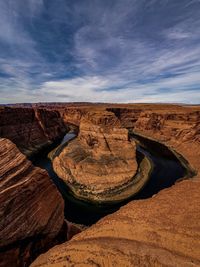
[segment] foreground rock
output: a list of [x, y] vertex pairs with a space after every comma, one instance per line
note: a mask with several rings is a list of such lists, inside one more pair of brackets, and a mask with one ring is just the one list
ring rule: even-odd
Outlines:
[[[53, 162], [54, 169], [60, 178], [61, 178], [69, 185], [76, 196], [89, 200], [106, 201], [117, 198], [122, 186], [132, 180], [137, 171], [136, 152], [135, 142], [128, 141], [128, 131], [124, 128], [121, 127], [119, 120], [115, 117], [113, 113], [104, 111], [97, 111], [88, 113], [81, 119], [80, 130], [78, 137], [67, 145], [60, 154], [55, 156]], [[117, 191], [114, 194], [113, 191]]]
[[9, 139], [0, 138], [0, 225], [0, 267], [27, 266], [35, 257], [62, 240], [66, 240], [65, 236], [60, 234], [64, 223], [64, 204], [61, 196], [45, 171], [33, 166]]
[[169, 189], [163, 190], [155, 197], [147, 200], [137, 201], [133, 201], [112, 215], [108, 216], [104, 219], [84, 232], [76, 236], [69, 242], [52, 249], [45, 254], [40, 256], [31, 266], [33, 267], [50, 266], [55, 266], [59, 267], [64, 266], [130, 266], [174, 266], [189, 267], [200, 266], [200, 207], [199, 203], [200, 187], [200, 180], [195, 179], [191, 181], [183, 181]]

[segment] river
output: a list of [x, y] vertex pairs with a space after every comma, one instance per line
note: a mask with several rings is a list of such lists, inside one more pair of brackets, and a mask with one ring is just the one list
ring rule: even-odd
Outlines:
[[[112, 205], [100, 205], [88, 203], [77, 199], [71, 194], [69, 189], [65, 183], [57, 176], [53, 170], [51, 162], [48, 158], [48, 154], [52, 149], [52, 147], [44, 150], [40, 153], [32, 160], [33, 164], [47, 170], [51, 178], [61, 193], [65, 201], [65, 218], [70, 221], [79, 224], [90, 225], [94, 223], [106, 215], [112, 213], [130, 201], [136, 199], [143, 199], [151, 197], [158, 192], [163, 189], [171, 186], [179, 179], [185, 175], [186, 171], [185, 169], [175, 157], [169, 153], [166, 154], [165, 149], [153, 149], [145, 145], [139, 144], [137, 146], [137, 151], [144, 154], [152, 160], [154, 164], [154, 168], [152, 172], [149, 180], [143, 189], [135, 196], [130, 198], [125, 201]], [[68, 133], [59, 144], [63, 144], [69, 141], [75, 137], [75, 133]]]

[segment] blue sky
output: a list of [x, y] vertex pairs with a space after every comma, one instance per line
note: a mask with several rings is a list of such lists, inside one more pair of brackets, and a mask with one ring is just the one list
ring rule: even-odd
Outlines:
[[169, 102], [200, 103], [200, 0], [48, 0], [0, 0], [0, 103], [74, 101], [111, 102]]

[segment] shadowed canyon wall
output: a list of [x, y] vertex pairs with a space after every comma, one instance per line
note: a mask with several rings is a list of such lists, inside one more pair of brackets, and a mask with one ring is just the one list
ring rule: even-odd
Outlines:
[[[59, 233], [64, 223], [64, 202], [60, 194], [48, 175], [46, 171], [33, 166], [11, 141], [4, 138], [0, 138], [0, 225], [0, 266], [4, 267], [15, 266], [26, 266], [38, 255], [49, 248], [59, 240]], [[63, 240], [68, 239], [63, 236]]]
[[77, 235], [70, 241], [57, 246], [40, 256], [31, 266], [152, 266], [200, 266], [200, 177], [198, 173], [200, 169], [200, 106], [152, 105], [80, 105], [62, 105], [55, 107], [42, 106], [23, 108], [0, 108], [0, 175], [0, 196], [1, 200], [0, 215], [0, 266], [22, 266], [29, 263], [35, 256], [49, 248], [45, 245], [53, 246], [59, 238], [64, 238], [67, 230], [63, 231], [63, 200], [45, 171], [33, 166], [20, 151], [29, 155], [60, 137], [66, 132], [68, 123], [79, 126], [82, 116], [92, 110], [102, 111], [106, 109], [113, 112], [120, 121], [122, 126], [140, 134], [164, 143], [174, 149], [185, 157], [196, 171], [197, 175], [191, 179], [179, 182], [170, 188], [161, 191], [150, 199], [132, 201], [117, 212], [104, 218], [88, 229]]
[[9, 139], [18, 146], [21, 152], [29, 156], [39, 150], [45, 146], [50, 144], [64, 135], [68, 127], [64, 123], [59, 112], [54, 110], [41, 109], [25, 108], [14, 108], [4, 107], [0, 109], [0, 137], [4, 137]]
[[58, 111], [38, 108], [26, 107], [1, 107], [0, 110], [0, 209], [0, 266], [4, 267], [23, 266], [28, 266], [35, 257], [54, 245], [68, 239], [69, 234], [67, 225], [64, 221], [64, 201], [46, 171], [35, 167], [27, 160], [26, 156], [31, 156], [36, 153], [42, 148], [47, 146], [64, 136], [68, 128], [64, 123]]

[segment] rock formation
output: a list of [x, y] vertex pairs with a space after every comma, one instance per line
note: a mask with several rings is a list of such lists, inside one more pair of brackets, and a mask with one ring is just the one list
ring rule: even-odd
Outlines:
[[[117, 212], [104, 218], [84, 232], [76, 236], [69, 242], [49, 250], [46, 254], [42, 255], [31, 265], [32, 267], [51, 266], [108, 266], [180, 266], [187, 267], [200, 266], [200, 177], [198, 172], [195, 177], [191, 179], [179, 182], [170, 188], [161, 191], [156, 195], [149, 199], [144, 200], [132, 201]], [[163, 142], [183, 155], [189, 162], [197, 172], [200, 171], [199, 112], [199, 107], [195, 107], [157, 106], [152, 108], [152, 105], [138, 115], [138, 120], [130, 127], [141, 134]]]
[[[58, 241], [59, 235], [64, 222], [64, 203], [62, 198], [56, 187], [51, 180], [46, 171], [33, 166], [9, 139], [0, 138], [0, 225], [0, 267], [26, 266], [38, 255], [49, 248]], [[64, 240], [66, 240], [63, 235]]]
[[45, 254], [40, 256], [30, 267], [77, 266], [99, 266], [103, 267], [112, 266], [119, 266], [130, 267], [135, 266], [139, 267], [144, 266], [174, 266], [189, 267], [200, 266], [200, 207], [199, 203], [200, 187], [200, 178], [189, 181], [184, 181], [177, 184], [171, 188], [163, 190], [154, 197], [150, 199], [131, 202], [115, 213], [106, 217], [90, 228], [82, 233], [76, 236], [70, 241], [54, 248], [50, 250]]
[[72, 124], [78, 126], [80, 125], [80, 123], [82, 116], [86, 114], [88, 110], [88, 108], [86, 107], [72, 107], [74, 106], [66, 108], [65, 108], [61, 111], [60, 112], [64, 122], [67, 124]]
[[141, 112], [142, 112], [142, 109], [138, 107], [139, 108], [129, 108], [118, 107], [114, 108], [107, 108], [107, 110], [114, 113], [116, 117], [120, 120], [122, 126], [128, 129], [130, 128], [134, 128], [135, 124], [139, 117]]
[[195, 141], [200, 141], [200, 134], [199, 130], [200, 118], [200, 111], [188, 112], [185, 109], [185, 112], [181, 111], [171, 112], [163, 111], [151, 112], [147, 111], [141, 113], [134, 127], [136, 130], [140, 130], [144, 132], [146, 131], [163, 136], [163, 140], [169, 140], [176, 139], [180, 141], [190, 141], [194, 138], [199, 139]]
[[67, 127], [64, 123], [58, 111], [41, 109], [25, 108], [4, 107], [0, 109], [0, 137], [8, 138], [17, 145], [21, 152], [29, 156], [41, 149], [43, 147], [50, 144], [64, 135], [67, 130]]
[[[24, 108], [0, 108], [0, 136], [9, 138], [18, 146], [20, 150], [28, 154], [51, 142], [63, 131], [63, 121], [81, 126], [78, 138], [70, 143], [54, 160], [54, 167], [63, 179], [66, 179], [82, 192], [90, 186], [100, 195], [104, 188], [119, 186], [125, 175], [121, 170], [126, 166], [126, 170], [135, 173], [136, 169], [135, 160], [135, 144], [129, 142], [125, 127], [158, 141], [161, 141], [183, 155], [197, 172], [194, 178], [179, 182], [170, 188], [161, 191], [150, 199], [131, 201], [117, 212], [102, 219], [96, 224], [73, 237], [71, 241], [56, 246], [40, 256], [31, 266], [35, 267], [50, 266], [138, 266], [178, 266], [189, 267], [200, 266], [200, 177], [198, 173], [200, 170], [200, 108], [192, 106], [158, 105], [106, 105], [98, 106], [98, 112], [95, 106], [89, 107], [70, 106], [70, 113], [64, 106], [60, 107], [55, 112], [53, 104], [49, 109], [40, 106]], [[58, 192], [45, 171], [31, 165], [11, 141], [1, 137], [0, 142], [0, 267], [27, 266], [38, 255], [44, 252], [67, 234], [68, 238], [80, 231], [71, 227], [63, 226], [63, 202]], [[112, 178], [110, 186], [98, 177], [108, 177]], [[117, 179], [113, 180], [112, 174], [109, 170], [116, 174]], [[82, 186], [74, 182], [74, 177]], [[116, 159], [109, 162], [110, 157]], [[66, 173], [66, 169], [72, 172]]]
[[92, 200], [103, 201], [107, 199], [106, 195], [108, 196], [112, 194], [112, 190], [120, 187], [132, 180], [137, 171], [136, 152], [135, 142], [128, 141], [128, 131], [124, 128], [121, 127], [120, 122], [113, 113], [106, 111], [94, 111], [86, 114], [81, 120], [78, 138], [70, 142], [59, 155], [54, 158], [53, 163], [54, 169], [60, 178], [61, 178], [71, 187], [73, 191], [78, 197]]
[[144, 135], [160, 141], [170, 146], [176, 150], [176, 151], [185, 156], [186, 159], [190, 162], [191, 166], [198, 171], [199, 170], [200, 146], [200, 111], [198, 107], [196, 110], [191, 110], [191, 108], [183, 108], [180, 110], [167, 111], [147, 112], [141, 113], [141, 114], [135, 125], [134, 130]]

